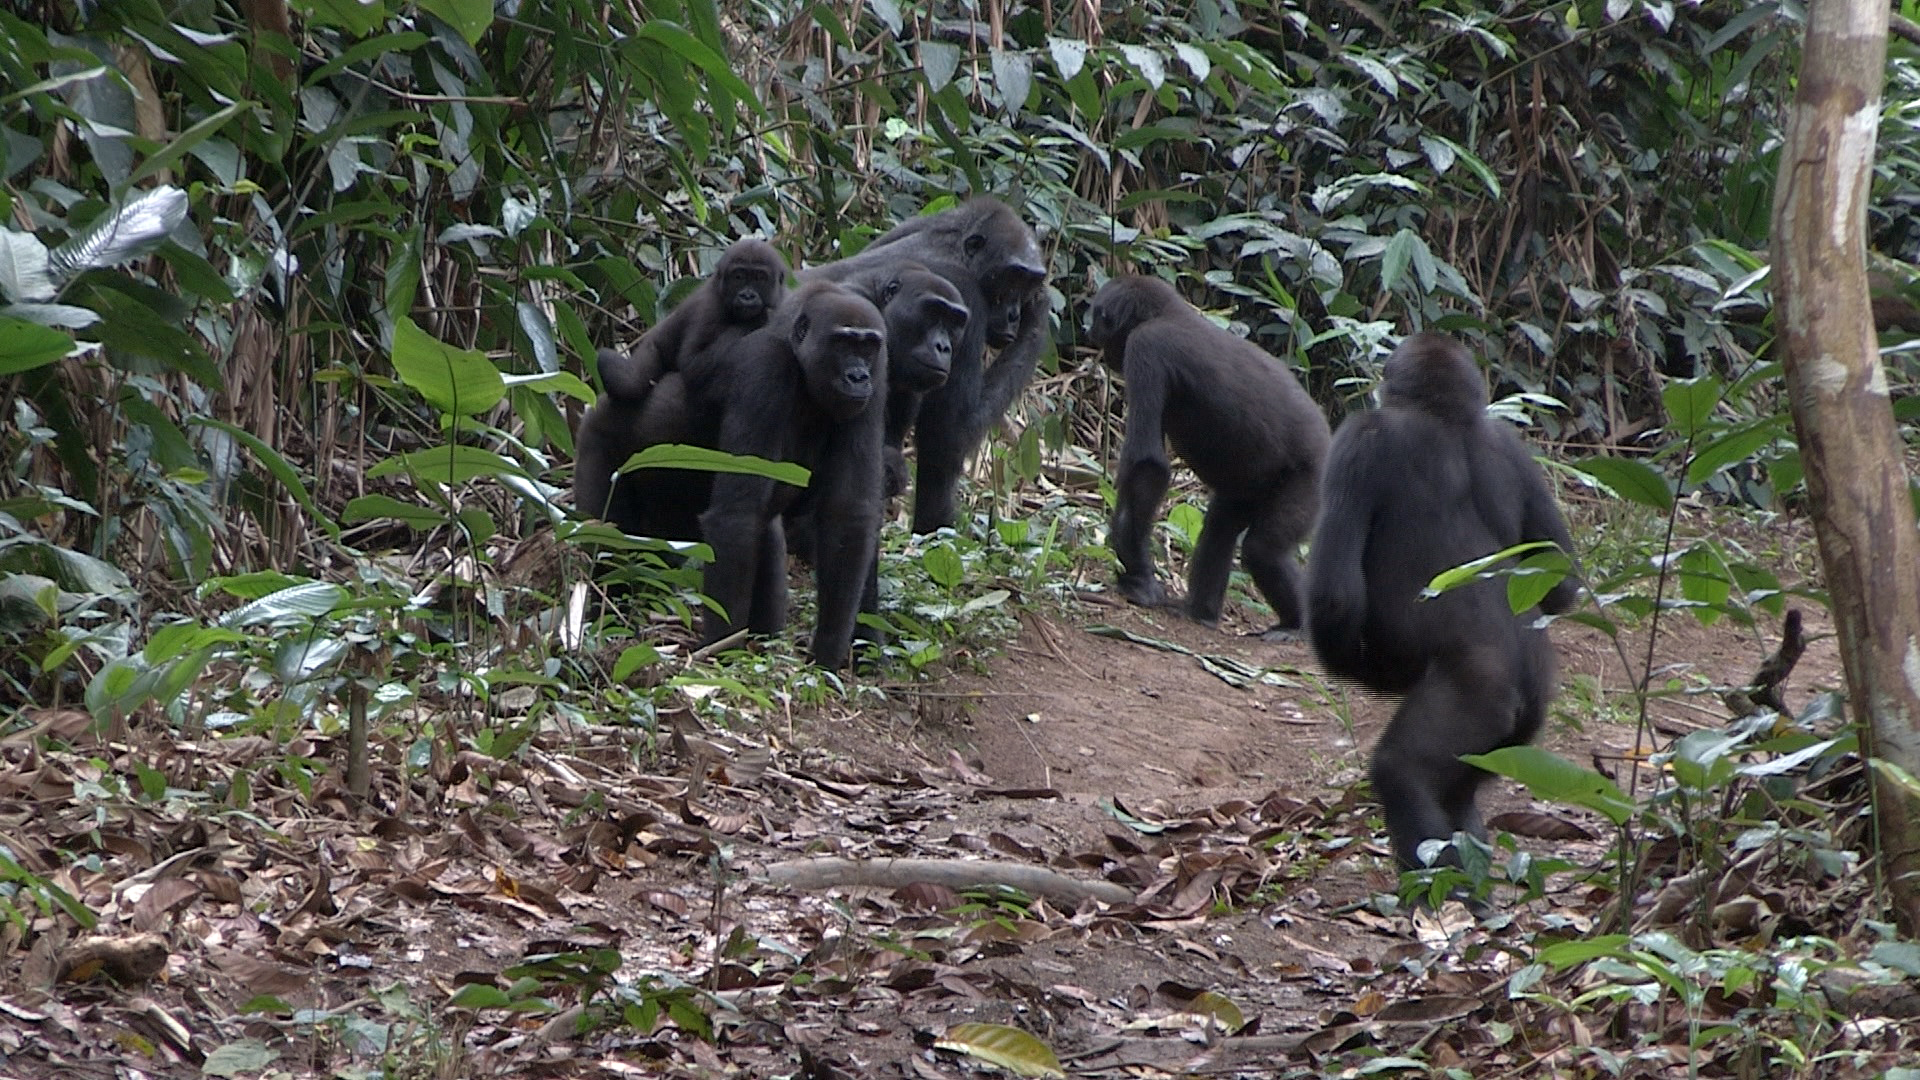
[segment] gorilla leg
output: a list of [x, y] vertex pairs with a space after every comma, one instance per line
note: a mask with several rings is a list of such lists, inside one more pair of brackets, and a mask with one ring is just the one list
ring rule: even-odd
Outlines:
[[1315, 503], [1314, 497], [1283, 489], [1274, 494], [1265, 510], [1254, 519], [1242, 544], [1241, 557], [1243, 565], [1274, 612], [1276, 622], [1268, 633], [1300, 630], [1304, 622], [1304, 591], [1297, 559], [1298, 545], [1311, 527]]
[[1216, 494], [1207, 509], [1200, 539], [1192, 555], [1188, 580], [1187, 614], [1192, 619], [1211, 625], [1219, 621], [1230, 576], [1235, 547], [1252, 519], [1252, 510], [1246, 503]]
[[751, 612], [747, 624], [750, 631], [757, 635], [777, 635], [785, 630], [789, 596], [785, 534], [781, 519], [776, 515], [766, 525], [760, 546], [758, 561], [755, 567]]
[[[1436, 659], [1408, 693], [1375, 748], [1370, 772], [1375, 794], [1383, 806], [1394, 855], [1405, 869], [1420, 868], [1419, 846], [1428, 839], [1449, 840], [1457, 830], [1485, 838], [1476, 802], [1477, 790], [1489, 774], [1460, 760], [1462, 754], [1478, 754], [1511, 744], [1521, 698], [1505, 665], [1484, 663], [1491, 657]], [[1439, 861], [1456, 864], [1458, 856], [1450, 848]]]
[[945, 413], [953, 411], [944, 398], [930, 395], [924, 402], [916, 434], [917, 462], [911, 529], [916, 534], [925, 534], [953, 524], [957, 516], [957, 487], [963, 471], [967, 448], [961, 426]]
[[1149, 541], [1170, 479], [1170, 468], [1164, 460], [1146, 460], [1135, 463], [1123, 472], [1116, 495], [1116, 510], [1110, 529], [1110, 544], [1123, 567], [1117, 584], [1121, 592], [1132, 603], [1151, 607], [1166, 604], [1165, 589], [1157, 579]]

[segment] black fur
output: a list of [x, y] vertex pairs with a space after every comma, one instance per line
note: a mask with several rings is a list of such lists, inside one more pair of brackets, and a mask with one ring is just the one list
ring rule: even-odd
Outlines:
[[[804, 271], [800, 277], [840, 281], [909, 263], [921, 263], [959, 288], [967, 308], [975, 313], [956, 347], [946, 385], [928, 393], [911, 414], [896, 421], [897, 428], [912, 427], [917, 447], [917, 474], [912, 529], [922, 534], [953, 523], [956, 517], [956, 490], [966, 459], [1005, 412], [1030, 379], [1047, 344], [1048, 305], [1043, 287], [1047, 270], [1032, 232], [1006, 204], [982, 196], [945, 211], [907, 221], [877, 239], [857, 256]], [[989, 339], [1008, 341], [990, 369], [983, 362]], [[1006, 333], [1007, 312], [1020, 313], [1012, 334]]]
[[[1420, 595], [1437, 573], [1523, 542], [1549, 540], [1571, 553], [1570, 536], [1543, 475], [1513, 428], [1486, 415], [1486, 390], [1471, 354], [1448, 336], [1428, 333], [1407, 338], [1384, 365], [1382, 408], [1348, 417], [1334, 438], [1324, 480], [1321, 519], [1310, 550], [1308, 626], [1314, 649], [1327, 669], [1375, 691], [1404, 696], [1374, 751], [1371, 773], [1399, 862], [1414, 868], [1422, 841], [1449, 838], [1458, 831], [1485, 837], [1475, 795], [1487, 775], [1458, 757], [1530, 742], [1543, 721], [1554, 686], [1555, 655], [1545, 631], [1532, 626], [1535, 613], [1512, 614], [1502, 579], [1481, 580], [1424, 601]], [[1578, 584], [1569, 576], [1539, 604], [1548, 614], [1566, 611], [1577, 597]]]
[[[882, 507], [881, 478], [886, 381], [885, 322], [871, 302], [824, 281], [799, 287], [763, 326], [693, 370], [664, 375], [640, 409], [603, 397], [581, 422], [578, 471], [619, 451], [605, 448], [612, 430], [640, 447], [675, 440], [809, 467], [813, 474], [805, 495], [816, 509], [818, 615], [812, 645], [815, 662], [834, 669], [847, 664], [856, 620], [872, 576]], [[759, 476], [640, 469], [620, 479], [609, 518], [628, 532], [679, 539], [703, 539], [715, 552], [703, 589], [727, 614], [707, 614], [703, 640], [716, 641], [744, 625], [754, 633], [777, 634], [787, 621], [786, 538], [780, 515], [802, 491]], [[597, 419], [611, 403], [621, 421]]]
[[1318, 509], [1320, 476], [1330, 439], [1326, 418], [1285, 365], [1251, 343], [1215, 325], [1156, 277], [1125, 277], [1112, 280], [1095, 296], [1090, 315], [1090, 340], [1103, 349], [1104, 363], [1125, 375], [1126, 433], [1116, 478], [1117, 504], [1109, 534], [1122, 566], [1119, 589], [1132, 602], [1149, 606], [1166, 603], [1165, 589], [1157, 579], [1149, 543], [1170, 478], [1166, 442], [1212, 491], [1203, 530], [1190, 564], [1186, 613], [1197, 620], [1213, 624], [1221, 614], [1236, 543], [1243, 564], [1276, 614], [1275, 631], [1297, 631], [1304, 613], [1296, 551], [1311, 529]]
[[604, 348], [599, 353], [600, 376], [607, 395], [621, 400], [640, 403], [664, 374], [697, 364], [704, 355], [724, 353], [739, 338], [763, 325], [785, 297], [789, 269], [779, 251], [765, 241], [750, 238], [737, 241], [721, 256], [712, 274], [699, 288], [648, 332], [625, 357]]

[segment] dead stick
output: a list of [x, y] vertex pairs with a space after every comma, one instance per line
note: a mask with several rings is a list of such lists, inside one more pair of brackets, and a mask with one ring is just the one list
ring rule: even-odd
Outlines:
[[1129, 903], [1135, 898], [1132, 890], [1110, 882], [1086, 881], [1045, 868], [1020, 864], [973, 860], [893, 858], [870, 860], [827, 857], [786, 861], [769, 865], [765, 870], [770, 883], [791, 888], [811, 890], [841, 886], [900, 888], [924, 882], [962, 890], [983, 885], [1000, 885], [1075, 905], [1087, 898], [1113, 904]]

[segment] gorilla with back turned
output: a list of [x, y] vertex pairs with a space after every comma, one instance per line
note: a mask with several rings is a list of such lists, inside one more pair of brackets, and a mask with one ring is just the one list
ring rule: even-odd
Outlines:
[[1212, 624], [1220, 618], [1236, 543], [1244, 566], [1276, 615], [1275, 632], [1298, 630], [1303, 612], [1296, 548], [1311, 530], [1318, 510], [1320, 474], [1330, 439], [1326, 418], [1285, 365], [1252, 343], [1212, 323], [1159, 278], [1136, 276], [1111, 279], [1095, 297], [1090, 312], [1089, 341], [1103, 350], [1103, 362], [1125, 376], [1125, 436], [1116, 478], [1116, 509], [1110, 529], [1111, 542], [1122, 567], [1118, 588], [1133, 603], [1154, 606], [1166, 603], [1166, 592], [1156, 577], [1149, 540], [1171, 477], [1166, 442], [1212, 491], [1202, 531], [1190, 564], [1186, 612], [1193, 619]]
[[[912, 527], [919, 534], [953, 524], [956, 516], [956, 489], [966, 458], [1000, 419], [1031, 377], [1047, 344], [1046, 267], [1032, 232], [1008, 206], [983, 195], [941, 212], [904, 221], [852, 257], [802, 271], [800, 279], [842, 281], [909, 262], [922, 264], [958, 287], [973, 316], [955, 349], [948, 381], [916, 404], [900, 401], [896, 429], [912, 428], [918, 453]], [[990, 369], [984, 363], [985, 349], [995, 341], [1004, 346]]]
[[[1553, 692], [1555, 660], [1551, 642], [1531, 611], [1513, 614], [1502, 577], [1478, 580], [1427, 599], [1421, 592], [1442, 571], [1528, 541], [1550, 541], [1571, 555], [1571, 538], [1543, 474], [1512, 427], [1486, 415], [1487, 393], [1471, 353], [1448, 336], [1424, 332], [1407, 338], [1384, 364], [1381, 408], [1348, 417], [1335, 434], [1326, 467], [1320, 521], [1310, 549], [1308, 626], [1314, 650], [1328, 671], [1403, 700], [1374, 749], [1370, 777], [1385, 814], [1394, 854], [1404, 867], [1417, 868], [1423, 840], [1448, 840], [1457, 832], [1486, 837], [1475, 795], [1488, 774], [1458, 757], [1526, 743], [1536, 736]], [[1551, 615], [1567, 611], [1577, 598], [1578, 583], [1569, 575], [1547, 592], [1538, 607]], [[1450, 847], [1441, 860], [1458, 860]]]

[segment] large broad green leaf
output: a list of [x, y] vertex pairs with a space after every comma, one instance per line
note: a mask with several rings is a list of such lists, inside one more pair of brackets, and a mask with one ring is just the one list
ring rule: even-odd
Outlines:
[[1716, 438], [1701, 449], [1688, 464], [1686, 479], [1691, 486], [1703, 482], [1722, 469], [1746, 460], [1781, 437], [1785, 428], [1785, 417], [1769, 417], [1761, 422]]
[[70, 336], [58, 330], [9, 317], [0, 316], [0, 377], [16, 374], [46, 365], [62, 359], [74, 349], [75, 343]]
[[[132, 173], [129, 182], [135, 182], [174, 166], [180, 159], [237, 117], [254, 109], [255, 105], [250, 101], [239, 101], [228, 105], [194, 124], [165, 147], [142, 162]], [[185, 204], [183, 195], [181, 203], [183, 217]]]
[[663, 444], [648, 447], [633, 455], [620, 468], [621, 474], [639, 468], [674, 468], [764, 476], [791, 485], [805, 487], [810, 483], [810, 471], [805, 467], [789, 462], [777, 462], [751, 455], [736, 455], [700, 447], [680, 444]]
[[1592, 478], [1618, 496], [1664, 512], [1671, 506], [1672, 494], [1665, 479], [1655, 470], [1642, 462], [1619, 458], [1590, 458], [1569, 464], [1571, 468]]
[[307, 581], [277, 591], [243, 605], [219, 619], [221, 626], [235, 628], [314, 618], [330, 614], [350, 598], [345, 588], [327, 582]]
[[1538, 747], [1519, 746], [1500, 749], [1484, 755], [1462, 755], [1461, 760], [1525, 784], [1535, 795], [1557, 803], [1582, 807], [1596, 811], [1618, 826], [1628, 820], [1636, 809], [1635, 804], [1608, 778], [1593, 770], [1581, 767]]
[[290, 0], [289, 6], [304, 15], [310, 23], [342, 27], [357, 36], [364, 36], [382, 27], [388, 14], [386, 0]]
[[459, 484], [481, 477], [499, 477], [525, 474], [518, 466], [497, 453], [468, 445], [449, 445], [412, 452], [384, 460], [369, 469], [367, 475], [372, 478], [404, 474], [426, 481], [450, 486]]
[[415, 530], [430, 530], [448, 524], [449, 513], [415, 503], [408, 503], [383, 494], [371, 494], [352, 499], [342, 512], [342, 522], [349, 525], [382, 518], [394, 519]]
[[687, 61], [701, 68], [712, 85], [724, 90], [736, 99], [748, 101], [757, 114], [766, 115], [765, 109], [751, 89], [734, 71], [730, 61], [687, 32], [684, 28], [670, 21], [656, 19], [645, 22], [636, 36], [659, 42]]
[[1662, 392], [1663, 403], [1669, 416], [1670, 427], [1675, 434], [1683, 438], [1698, 434], [1711, 418], [1713, 410], [1723, 397], [1724, 384], [1717, 376], [1709, 375], [1670, 382]]
[[454, 28], [470, 44], [475, 44], [491, 25], [494, 13], [492, 0], [419, 0], [419, 7], [442, 19]]
[[423, 331], [407, 317], [395, 322], [391, 359], [402, 380], [443, 412], [455, 415], [476, 415], [491, 408], [505, 396], [505, 383], [498, 369], [480, 351], [458, 349], [442, 342]]
[[143, 256], [158, 248], [186, 217], [189, 204], [185, 191], [169, 186], [162, 186], [141, 193], [119, 209], [103, 215], [84, 232], [50, 253], [50, 269], [57, 279], [65, 280], [83, 271], [117, 266]]

